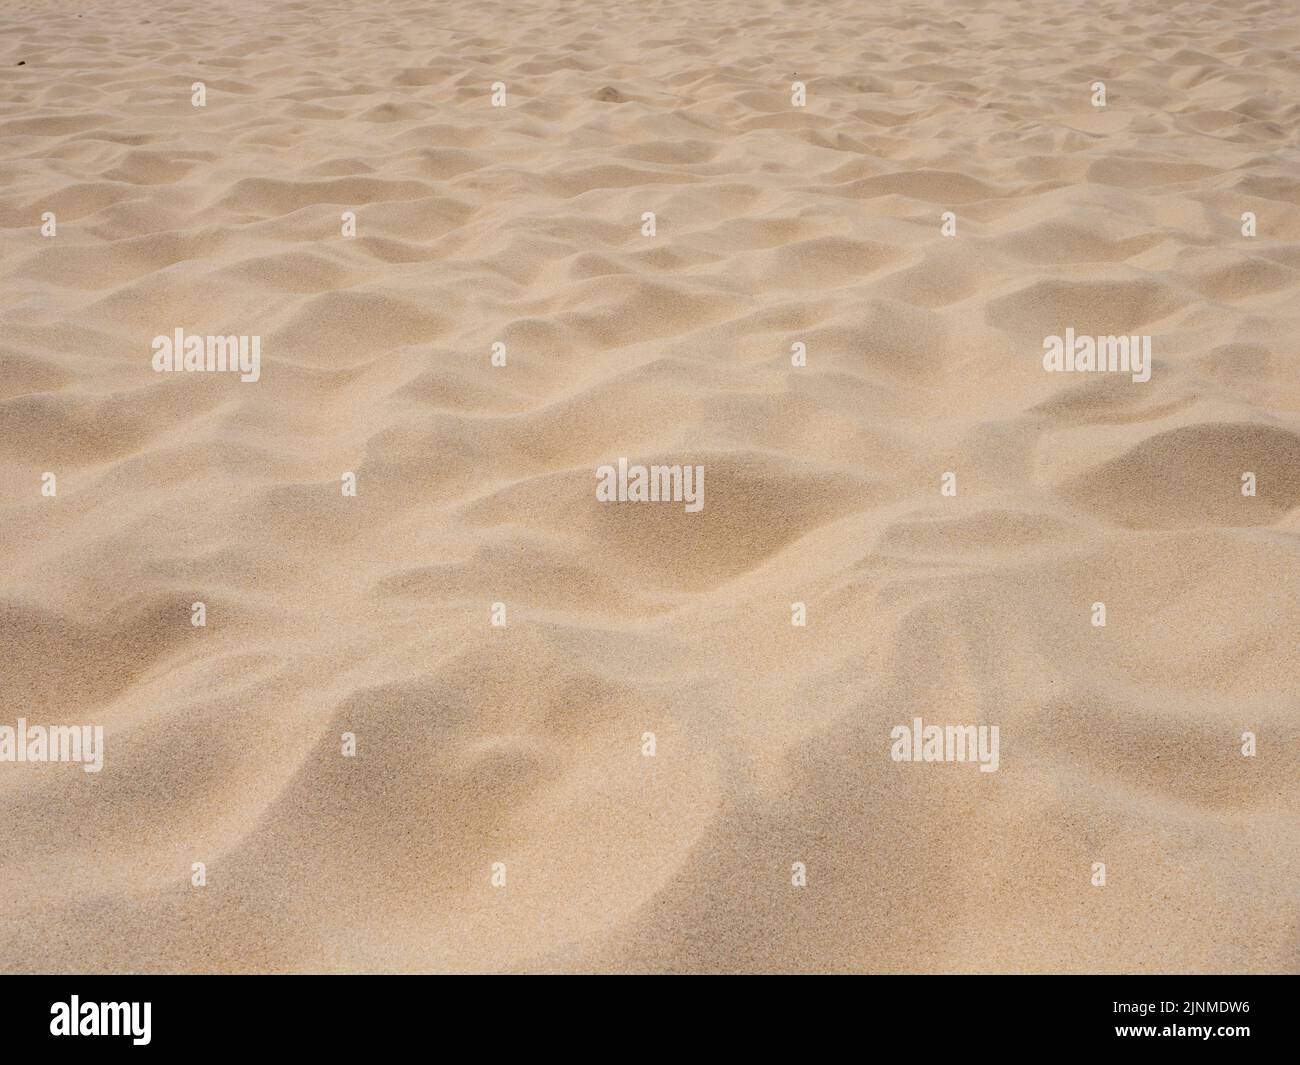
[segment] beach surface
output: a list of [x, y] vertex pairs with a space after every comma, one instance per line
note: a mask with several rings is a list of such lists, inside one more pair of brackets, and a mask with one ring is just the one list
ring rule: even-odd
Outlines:
[[[102, 767], [0, 759], [0, 972], [1298, 972], [1300, 955], [1300, 13], [1293, 2], [848, 2], [33, 2], [0, 11], [0, 725], [103, 727]], [[620, 461], [704, 468], [703, 504], [598, 500], [598, 468]], [[1045, 338], [1150, 337], [1149, 375], [1044, 369]], [[999, 762], [895, 760], [897, 729], [997, 726]], [[157, 370], [155, 338], [256, 337], [257, 373]]]

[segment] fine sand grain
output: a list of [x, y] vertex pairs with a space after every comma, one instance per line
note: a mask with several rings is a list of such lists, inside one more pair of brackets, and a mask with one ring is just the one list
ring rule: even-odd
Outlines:
[[[102, 725], [104, 768], [0, 760], [0, 971], [1291, 971], [1300, 969], [1300, 18], [1295, 1], [950, 0], [453, 3], [32, 1], [0, 9], [0, 723]], [[596, 468], [619, 460], [704, 466], [705, 506], [598, 502]], [[891, 729], [914, 721], [1000, 727], [1000, 768], [891, 760]], [[152, 338], [174, 332], [261, 337], [260, 376], [154, 372]], [[1150, 335], [1152, 377], [1044, 371], [1045, 336]]]

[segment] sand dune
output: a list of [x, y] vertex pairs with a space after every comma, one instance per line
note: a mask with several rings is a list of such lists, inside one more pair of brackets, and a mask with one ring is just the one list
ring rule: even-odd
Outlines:
[[[0, 12], [0, 664], [0, 724], [103, 726], [103, 767], [0, 760], [0, 971], [474, 971], [1275, 972], [1300, 970], [1300, 103], [1300, 12], [1282, 0], [1030, 4], [952, 0], [416, 4], [405, 0], [35, 3]], [[1000, 728], [999, 767], [893, 760], [891, 730], [915, 720]], [[704, 505], [598, 501], [597, 468], [620, 461], [704, 468]], [[152, 342], [177, 331], [260, 338], [257, 380], [226, 372], [157, 372]], [[1150, 375], [1044, 370], [1045, 337], [1151, 337]]]

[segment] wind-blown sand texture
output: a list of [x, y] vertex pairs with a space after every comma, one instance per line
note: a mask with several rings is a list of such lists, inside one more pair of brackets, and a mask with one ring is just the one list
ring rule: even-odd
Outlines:
[[[1291, 0], [1043, 2], [709, 0], [701, 3], [35, 2], [0, 10], [0, 724], [102, 724], [105, 766], [0, 762], [0, 968], [6, 971], [1296, 971], [1300, 966], [1300, 150], [1300, 12]], [[595, 468], [622, 458], [706, 467], [705, 508], [597, 502]], [[1001, 768], [891, 761], [890, 729], [915, 719], [1000, 726]], [[1153, 336], [1152, 379], [1044, 371], [1043, 339], [1065, 331]], [[175, 330], [262, 337], [261, 378], [153, 371], [151, 338]]]

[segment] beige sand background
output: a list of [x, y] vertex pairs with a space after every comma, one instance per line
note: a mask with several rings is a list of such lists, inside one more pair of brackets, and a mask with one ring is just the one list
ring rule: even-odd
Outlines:
[[[0, 763], [0, 968], [6, 971], [1295, 971], [1300, 968], [1300, 363], [1300, 12], [1288, 0], [797, 3], [36, 2], [0, 10], [0, 721], [104, 725], [105, 768]], [[594, 469], [621, 457], [705, 465], [706, 508], [596, 503]], [[1154, 336], [1153, 380], [1043, 372], [1042, 339], [1065, 330]], [[1002, 768], [892, 763], [888, 730], [919, 715], [928, 722], [998, 724]], [[263, 337], [262, 380], [152, 372], [150, 339], [173, 330]]]

